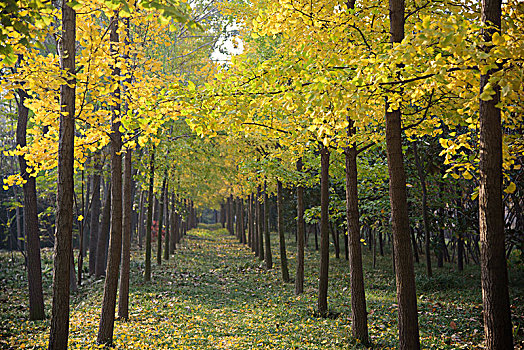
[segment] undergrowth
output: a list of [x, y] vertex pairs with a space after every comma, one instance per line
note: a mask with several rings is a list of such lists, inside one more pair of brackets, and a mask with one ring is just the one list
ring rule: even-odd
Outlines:
[[[315, 313], [317, 293], [318, 253], [310, 248], [306, 252], [306, 268], [305, 293], [295, 297], [293, 283], [283, 284], [280, 279], [277, 239], [272, 235], [275, 269], [267, 271], [263, 263], [224, 230], [211, 227], [190, 231], [169, 261], [153, 268], [152, 283], [142, 283], [143, 263], [143, 251], [134, 250], [131, 264], [130, 321], [115, 321], [114, 346], [118, 349], [352, 349], [364, 348], [357, 339], [351, 338], [349, 280], [348, 263], [343, 259], [330, 258], [329, 304], [331, 317], [321, 318]], [[467, 266], [464, 272], [458, 274], [450, 264], [442, 269], [434, 268], [434, 278], [425, 277], [423, 265], [416, 265], [420, 334], [423, 349], [481, 349], [483, 340], [480, 276], [477, 266]], [[51, 250], [43, 250], [44, 290], [48, 320], [33, 323], [27, 320], [26, 274], [23, 267], [23, 257], [18, 253], [1, 252], [0, 257], [1, 302], [0, 329], [0, 347], [16, 349], [20, 348], [39, 349], [46, 348], [49, 326], [52, 269]], [[378, 257], [376, 269], [372, 268], [372, 258], [366, 249], [364, 253], [365, 277], [370, 336], [375, 349], [397, 349], [397, 310], [394, 275], [392, 274], [390, 256]], [[104, 281], [88, 279], [72, 297], [69, 345], [71, 349], [97, 348], [96, 340]], [[510, 281], [513, 322], [517, 344], [523, 344], [523, 273], [520, 265], [510, 271]], [[288, 255], [290, 259], [290, 272], [294, 273], [295, 253], [294, 239], [288, 239]]]

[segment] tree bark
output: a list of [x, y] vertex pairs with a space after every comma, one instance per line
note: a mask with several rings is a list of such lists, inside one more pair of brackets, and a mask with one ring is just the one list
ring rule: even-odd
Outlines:
[[[165, 201], [167, 190], [167, 169], [166, 171], [163, 180], [161, 196], [160, 195], [160, 199], [159, 218], [158, 223], [157, 246], [157, 254], [156, 258], [157, 262], [157, 265], [161, 265], [162, 261], [162, 235], [164, 220], [164, 215]], [[191, 216], [189, 212], [188, 216]]]
[[164, 250], [164, 257], [163, 255], [164, 260], [169, 260], [170, 237], [170, 224], [171, 222], [169, 212], [170, 214], [170, 208], [169, 195], [168, 191], [166, 191], [165, 202], [165, 223], [166, 221], [165, 228]]
[[[300, 179], [296, 189], [297, 193], [297, 257], [296, 268], [295, 291], [296, 295], [302, 294], [304, 289], [304, 259], [305, 237], [304, 205], [304, 189]], [[301, 157], [297, 161], [296, 166], [300, 177], [303, 165]]]
[[76, 91], [75, 68], [76, 12], [64, 1], [62, 5], [62, 32], [60, 50], [60, 59], [61, 69], [68, 74], [67, 83], [60, 86], [60, 111], [58, 166], [57, 203], [53, 277], [53, 296], [50, 335], [48, 346], [50, 350], [67, 348], [69, 325], [69, 301], [70, 287], [69, 282], [71, 270], [70, 265], [72, 250], [73, 200], [74, 186], [73, 182], [75, 115], [75, 99]]
[[99, 226], [101, 202], [100, 196], [101, 182], [101, 178], [102, 162], [100, 153], [97, 153], [95, 157], [94, 163], [93, 186], [93, 192], [91, 202], [92, 204], [90, 220], [90, 231], [89, 254], [89, 274], [94, 276], [96, 267], [97, 248], [98, 238]]
[[245, 234], [244, 215], [244, 202], [243, 198], [239, 198], [240, 204], [240, 210], [239, 214], [240, 220], [240, 227], [241, 243], [245, 244], [247, 243], [246, 232]]
[[129, 289], [130, 267], [131, 230], [131, 218], [133, 213], [132, 208], [132, 179], [131, 175], [132, 169], [132, 149], [127, 149], [124, 158], [124, 172], [123, 195], [123, 222], [122, 245], [122, 261], [119, 291], [118, 314], [119, 318], [126, 320], [129, 318]]
[[[389, 105], [386, 101], [386, 148], [388, 163], [390, 201], [392, 217], [393, 240], [397, 296], [399, 308], [398, 314], [399, 324], [399, 336], [400, 350], [415, 350], [420, 349], [415, 281], [412, 249], [410, 241], [410, 233], [408, 209], [407, 205], [406, 178], [403, 161], [401, 131], [401, 113], [400, 109], [389, 111]], [[400, 43], [404, 37], [404, 23], [405, 9], [404, 0], [390, 0], [389, 5], [391, 43]]]
[[283, 281], [286, 283], [290, 281], [288, 266], [285, 237], [283, 227], [283, 216], [282, 183], [280, 180], [277, 180], [277, 228], [279, 237], [280, 249], [281, 270], [282, 276]]
[[97, 247], [97, 255], [95, 269], [95, 279], [105, 274], [106, 266], [106, 253], [107, 237], [109, 234], [110, 227], [111, 209], [111, 193], [112, 191], [110, 183], [107, 187], [108, 187], [105, 200], [104, 205], [98, 238]]
[[252, 195], [250, 194], [247, 199], [248, 205], [247, 209], [248, 221], [248, 233], [247, 237], [248, 239], [247, 243], [249, 247], [253, 250], [253, 220], [252, 199]]
[[264, 216], [263, 207], [260, 201], [260, 200], [262, 196], [261, 192], [261, 188], [260, 184], [257, 188], [257, 196], [256, 200], [257, 210], [257, 226], [258, 236], [257, 234], [258, 240], [258, 249], [260, 261], [265, 259], [264, 248]]
[[[30, 176], [27, 167], [27, 162], [22, 154], [18, 158], [20, 169], [20, 173], [25, 182], [23, 185], [24, 201], [24, 225], [26, 233], [27, 268], [28, 278], [29, 306], [29, 320], [43, 320], [45, 317], [42, 284], [42, 277], [39, 230], [36, 185], [36, 180], [34, 176]], [[29, 111], [29, 109], [23, 104], [28, 96], [26, 90], [18, 89], [19, 98], [18, 103], [18, 116], [16, 134], [17, 146], [26, 147], [26, 135]]]
[[166, 245], [165, 250], [166, 250], [164, 258], [168, 261], [170, 254], [172, 254], [176, 246], [175, 243], [176, 235], [175, 230], [176, 210], [175, 212], [176, 205], [175, 201], [176, 199], [175, 194], [176, 193], [172, 192], [171, 197], [171, 201], [169, 221], [170, 223], [169, 225], [170, 229], [168, 234], [169, 236], [169, 240], [166, 240]]
[[[122, 148], [122, 141], [120, 131], [120, 89], [118, 86], [113, 93], [113, 102], [111, 108], [112, 121], [111, 126], [111, 182], [112, 186], [111, 197], [111, 226], [106, 278], [104, 288], [104, 292], [102, 304], [101, 317], [98, 330], [97, 343], [100, 344], [112, 345], [113, 339], [116, 300], [122, 248], [122, 157], [120, 153]], [[110, 43], [111, 41], [111, 54], [113, 61], [112, 80], [119, 82], [120, 69], [117, 64], [119, 60], [117, 46], [119, 41], [118, 28], [118, 14], [114, 15], [111, 20]]]
[[139, 211], [138, 224], [138, 243], [139, 249], [142, 249], [144, 233], [145, 229], [145, 221], [144, 217], [145, 205], [145, 195], [146, 191], [142, 189], [140, 196], [139, 207], [140, 213]]
[[421, 161], [418, 153], [417, 142], [413, 142], [413, 146], [415, 162], [422, 191], [422, 212], [425, 237], [426, 268], [428, 277], [432, 277], [431, 254], [430, 245], [431, 241], [429, 219], [428, 214], [427, 199], [427, 195], [426, 176], [423, 165]]
[[328, 313], [327, 295], [328, 287], [329, 257], [329, 159], [330, 157], [329, 150], [324, 144], [321, 149], [321, 213], [320, 230], [321, 236], [320, 241], [320, 268], [319, 279], [318, 302], [318, 312], [322, 317], [326, 317]]
[[273, 264], [271, 246], [270, 236], [269, 219], [269, 203], [267, 191], [267, 185], [268, 184], [264, 183], [264, 213], [263, 220], [265, 248], [265, 260], [267, 269], [273, 269]]
[[[345, 157], [346, 165], [345, 169], [346, 183], [346, 217], [348, 225], [348, 243], [350, 274], [351, 304], [352, 313], [351, 317], [352, 333], [353, 337], [360, 339], [363, 344], [369, 344], [366, 304], [364, 282], [364, 278], [361, 249], [358, 200], [357, 167], [357, 151], [354, 143], [345, 149]], [[352, 120], [348, 118], [350, 123], [348, 127], [348, 136], [352, 132], [353, 125]]]
[[153, 195], [154, 188], [155, 156], [155, 149], [153, 145], [150, 157], [150, 164], [149, 175], [150, 177], [148, 195], [148, 208], [146, 226], [146, 243], [145, 262], [144, 281], [147, 282], [151, 280], [151, 257], [152, 253], [151, 240], [151, 230], [153, 214], [154, 198], [154, 193]]
[[[501, 112], [498, 106], [500, 99], [500, 87], [495, 84], [494, 89], [495, 93], [489, 101], [480, 100], [479, 110], [480, 130], [480, 177], [479, 200], [479, 217], [481, 252], [481, 274], [484, 323], [484, 329], [486, 340], [486, 348], [492, 350], [513, 349], [513, 340], [508, 285], [507, 263], [505, 257], [504, 207], [502, 200], [502, 141]], [[493, 27], [483, 30], [483, 37], [486, 42], [491, 41], [494, 33], [500, 33], [501, 23], [501, 0], [482, 0], [481, 21]], [[480, 77], [480, 92], [482, 93], [496, 69], [492, 69]], [[488, 53], [491, 49], [490, 45], [483, 48]]]

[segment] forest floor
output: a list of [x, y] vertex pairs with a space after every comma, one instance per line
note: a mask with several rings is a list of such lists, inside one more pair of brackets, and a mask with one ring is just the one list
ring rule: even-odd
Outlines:
[[[342, 253], [341, 259], [330, 258], [329, 306], [333, 317], [325, 319], [316, 316], [318, 253], [311, 248], [306, 251], [306, 267], [305, 294], [294, 296], [294, 283], [282, 284], [280, 276], [277, 237], [272, 235], [274, 269], [267, 272], [262, 262], [224, 230], [197, 229], [190, 231], [169, 261], [157, 266], [153, 262], [153, 279], [151, 283], [142, 283], [143, 252], [133, 251], [131, 266], [130, 321], [115, 321], [114, 344], [117, 349], [340, 349], [364, 348], [351, 336], [348, 264]], [[425, 277], [423, 264], [416, 266], [420, 335], [423, 349], [482, 349], [483, 336], [480, 282], [478, 266], [469, 266], [459, 275], [450, 264], [435, 270], [433, 279]], [[45, 349], [48, 336], [49, 320], [36, 322], [27, 321], [26, 275], [20, 253], [0, 252], [0, 348]], [[376, 269], [372, 269], [372, 255], [365, 249], [364, 264], [370, 336], [375, 349], [395, 349], [397, 345], [397, 310], [394, 278], [389, 257], [378, 257]], [[69, 349], [97, 348], [95, 343], [99, 320], [103, 286], [103, 280], [88, 279], [72, 297]], [[510, 284], [513, 322], [519, 350], [524, 342], [524, 273], [522, 265], [514, 266], [510, 264]], [[47, 316], [50, 315], [52, 267], [52, 251], [43, 250], [44, 289]], [[295, 260], [294, 239], [289, 238], [288, 255], [290, 262], [290, 273], [294, 276]]]

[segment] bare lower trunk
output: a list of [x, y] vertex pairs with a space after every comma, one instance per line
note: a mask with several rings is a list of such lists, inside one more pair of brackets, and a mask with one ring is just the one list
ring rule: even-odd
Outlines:
[[[28, 278], [29, 302], [29, 320], [42, 320], [45, 318], [42, 285], [42, 277], [40, 247], [39, 229], [37, 203], [36, 182], [35, 177], [29, 175], [26, 161], [24, 156], [19, 156], [20, 173], [25, 182], [23, 185], [24, 201], [24, 225], [26, 233], [27, 268]], [[18, 90], [19, 99], [18, 102], [18, 117], [16, 134], [17, 144], [21, 147], [26, 147], [26, 134], [29, 110], [24, 104], [25, 101], [28, 96], [25, 90]]]
[[[350, 274], [351, 306], [352, 312], [351, 316], [352, 332], [353, 337], [360, 339], [363, 344], [369, 344], [368, 334], [367, 317], [362, 258], [360, 236], [357, 177], [357, 151], [354, 144], [345, 150], [346, 168], [346, 215], [348, 226], [348, 238], [349, 256]], [[351, 120], [349, 127], [352, 128]]]
[[288, 266], [285, 237], [283, 227], [283, 219], [282, 186], [282, 182], [279, 180], [277, 180], [277, 228], [279, 237], [280, 249], [281, 270], [282, 274], [282, 278], [285, 283], [290, 281]]
[[[484, 325], [486, 340], [486, 348], [492, 350], [513, 349], [513, 340], [508, 285], [507, 265], [505, 255], [504, 208], [502, 200], [502, 142], [501, 111], [497, 106], [500, 101], [500, 86], [494, 85], [495, 93], [489, 101], [480, 100], [479, 112], [480, 126], [480, 169], [479, 210], [481, 254], [481, 273]], [[501, 0], [482, 0], [482, 22], [495, 26], [484, 30], [483, 35], [485, 41], [489, 43], [496, 32], [500, 32], [501, 24]], [[485, 74], [480, 76], [480, 92], [484, 90], [495, 70], [492, 69]], [[487, 46], [484, 51], [490, 52], [491, 47]]]
[[[52, 311], [48, 349], [67, 349], [69, 322], [69, 295], [70, 289], [69, 280], [71, 271], [70, 267], [72, 248], [73, 205], [73, 190], [74, 137], [75, 127], [74, 123], [75, 111], [75, 79], [69, 75], [68, 83], [60, 86], [60, 103], [61, 107], [59, 133], [57, 201], [56, 224], [53, 277], [53, 292]], [[62, 31], [60, 53], [61, 69], [69, 74], [75, 74], [75, 62], [76, 12], [64, 1], [62, 7]]]
[[92, 178], [93, 180], [93, 192], [91, 200], [92, 204], [90, 220], [90, 232], [89, 255], [89, 274], [94, 276], [96, 267], [97, 247], [98, 240], [99, 226], [101, 202], [100, 196], [101, 184], [101, 172], [102, 166], [101, 157], [99, 153], [95, 156], [94, 173]]
[[132, 179], [131, 175], [132, 159], [132, 150], [128, 149], [125, 154], [124, 159], [124, 172], [123, 195], [123, 222], [122, 245], [122, 258], [121, 273], [119, 289], [118, 316], [122, 319], [127, 320], [129, 317], [129, 287], [131, 234], [132, 199]]
[[151, 240], [151, 230], [153, 214], [154, 198], [153, 192], [154, 188], [155, 154], [155, 148], [153, 147], [151, 151], [150, 159], [149, 178], [148, 203], [148, 208], [146, 224], [146, 243], [145, 260], [144, 281], [147, 282], [151, 280], [151, 257], [152, 253]]
[[257, 189], [257, 197], [256, 201], [257, 209], [257, 223], [258, 251], [260, 260], [264, 260], [264, 217], [263, 208], [260, 202], [261, 196], [261, 186], [259, 185]]
[[265, 260], [267, 269], [272, 269], [273, 267], [272, 255], [271, 246], [270, 236], [269, 221], [269, 204], [267, 190], [267, 185], [265, 182], [264, 187], [264, 207], [263, 224], [264, 230], [265, 252]]
[[[97, 343], [111, 345], [113, 341], [114, 322], [115, 316], [116, 298], [120, 266], [122, 247], [122, 160], [121, 152], [122, 142], [120, 131], [120, 104], [115, 102], [111, 108], [112, 115], [111, 136], [111, 182], [112, 186], [111, 197], [111, 226], [107, 268], [101, 314], [97, 338]], [[119, 81], [120, 69], [117, 64], [119, 62], [117, 44], [119, 40], [117, 31], [118, 29], [118, 14], [111, 18], [111, 31], [110, 35], [111, 47], [111, 54], [113, 62], [113, 69], [112, 76], [113, 80]], [[120, 88], [116, 87], [112, 97], [118, 101], [120, 97]]]
[[97, 255], [95, 269], [95, 277], [97, 278], [105, 274], [106, 264], [106, 254], [107, 238], [109, 234], [110, 227], [111, 209], [111, 186], [109, 183], [106, 195], [99, 232], [98, 236], [97, 249]]
[[165, 212], [164, 214], [165, 208], [165, 202], [167, 190], [167, 171], [165, 172], [163, 181], [162, 190], [160, 198], [159, 217], [158, 224], [157, 247], [157, 254], [156, 259], [159, 266], [162, 262], [162, 236], [164, 229], [164, 220]]
[[422, 212], [424, 229], [425, 243], [426, 267], [427, 274], [430, 278], [432, 276], [431, 255], [430, 245], [431, 241], [430, 232], [430, 227], [428, 214], [427, 199], [426, 176], [423, 165], [418, 153], [417, 142], [414, 142], [413, 145], [415, 162], [420, 183], [422, 191]]
[[[396, 281], [397, 297], [399, 308], [398, 314], [399, 326], [399, 343], [401, 350], [415, 350], [420, 349], [417, 306], [412, 248], [410, 240], [410, 232], [406, 188], [406, 179], [403, 160], [401, 133], [401, 111], [397, 109], [389, 111], [390, 106], [386, 102], [386, 149], [388, 161], [389, 185], [393, 238]], [[390, 30], [392, 43], [400, 43], [404, 37], [404, 27], [405, 9], [404, 0], [390, 0]]]
[[329, 159], [330, 155], [327, 146], [322, 146], [321, 153], [321, 226], [320, 263], [318, 298], [318, 311], [321, 316], [325, 317], [328, 313], [327, 293], [328, 289], [329, 254], [329, 174]]
[[[304, 207], [304, 189], [301, 183], [299, 183], [296, 190], [297, 192], [297, 257], [296, 268], [295, 291], [296, 296], [304, 292], [304, 259], [305, 237]], [[297, 170], [300, 174], [302, 170], [303, 163], [301, 158], [298, 158], [296, 166], [297, 166]]]

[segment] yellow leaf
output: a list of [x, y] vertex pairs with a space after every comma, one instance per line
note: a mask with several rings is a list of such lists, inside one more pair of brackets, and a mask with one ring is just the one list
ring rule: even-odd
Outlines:
[[85, 218], [81, 215], [78, 216], [78, 221], [81, 221]]
[[511, 182], [509, 185], [504, 191], [505, 192], [509, 194], [512, 193], [514, 193], [516, 189], [516, 186], [514, 182]]

